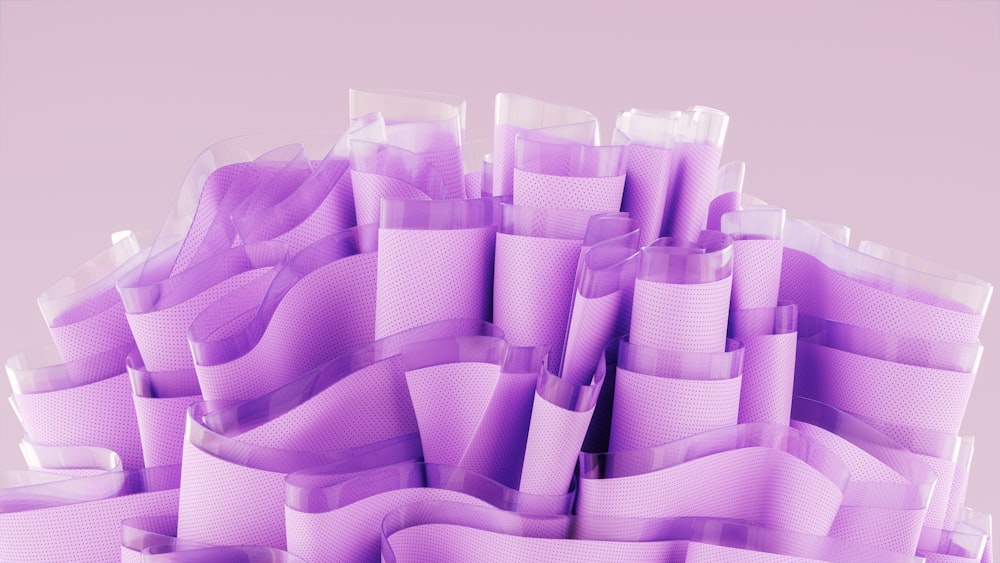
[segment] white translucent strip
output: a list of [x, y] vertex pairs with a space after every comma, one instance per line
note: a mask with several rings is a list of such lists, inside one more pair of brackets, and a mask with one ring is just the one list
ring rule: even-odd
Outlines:
[[38, 304], [47, 325], [52, 326], [59, 315], [86, 301], [90, 300], [103, 291], [114, 290], [117, 279], [121, 274], [137, 265], [147, 255], [141, 250], [151, 242], [148, 235], [141, 236], [131, 231], [121, 231], [112, 234], [112, 245], [88, 261], [72, 273], [56, 282], [44, 291], [38, 298]]
[[686, 121], [682, 112], [669, 110], [658, 110], [639, 108], [632, 108], [618, 113], [613, 138], [613, 144], [623, 144], [629, 141], [633, 143], [658, 148], [669, 149], [674, 146], [679, 130]]
[[123, 470], [122, 460], [118, 453], [106, 448], [94, 446], [54, 446], [33, 444], [26, 437], [18, 444], [29, 469], [35, 471], [51, 472], [75, 476], [84, 476], [109, 472], [119, 472]]
[[691, 106], [684, 113], [687, 119], [682, 125], [678, 135], [678, 140], [693, 143], [707, 143], [721, 148], [724, 144], [729, 121], [729, 114], [720, 110], [704, 106]]
[[723, 214], [721, 218], [721, 231], [731, 235], [735, 240], [744, 239], [767, 239], [774, 240], [781, 239], [786, 219], [786, 212], [784, 208], [773, 206], [746, 206], [740, 210]]
[[[182, 183], [176, 200], [160, 229], [149, 255], [157, 256], [169, 251], [177, 252], [192, 223], [205, 182], [212, 173], [227, 165], [249, 162], [279, 146], [301, 143], [310, 161], [321, 160], [342, 136], [340, 131], [315, 131], [311, 132], [254, 135], [231, 138], [214, 144], [201, 152], [190, 167]], [[162, 270], [153, 266], [151, 261], [147, 261], [137, 279], [138, 283], [145, 285], [156, 282]]]
[[724, 164], [720, 167], [716, 185], [716, 197], [729, 193], [742, 194], [743, 187], [745, 179], [746, 166], [744, 161], [735, 161]]
[[812, 255], [828, 267], [860, 282], [871, 285], [888, 292], [921, 301], [929, 301], [934, 305], [984, 315], [988, 306], [993, 288], [991, 284], [948, 268], [906, 254], [869, 243], [864, 246], [868, 253], [851, 249], [838, 241], [816, 226], [802, 221], [793, 220], [786, 223], [784, 237], [786, 247]]
[[352, 120], [370, 113], [381, 112], [389, 122], [410, 121], [439, 121], [457, 118], [459, 126], [464, 131], [466, 124], [466, 101], [460, 97], [441, 93], [385, 89], [349, 89], [349, 113]]
[[[522, 95], [509, 93], [497, 93], [495, 100], [495, 124], [500, 125], [517, 127], [523, 129], [536, 129], [568, 124], [592, 121], [596, 123], [596, 118], [590, 112], [567, 105], [552, 103]], [[599, 143], [599, 131], [595, 128], [594, 144]]]

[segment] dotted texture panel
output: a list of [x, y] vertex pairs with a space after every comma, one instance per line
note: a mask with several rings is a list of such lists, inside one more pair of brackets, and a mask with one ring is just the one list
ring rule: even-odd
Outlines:
[[797, 332], [781, 334], [752, 336], [748, 338], [743, 338], [744, 350], [738, 423], [756, 422], [770, 422], [787, 425], [789, 423], [794, 383]]
[[264, 545], [281, 549], [285, 549], [284, 503], [285, 497], [284, 482], [285, 474], [259, 470], [225, 461], [203, 451], [186, 441], [184, 447], [178, 515], [178, 538], [216, 545]]
[[121, 521], [127, 518], [175, 513], [178, 505], [178, 489], [141, 493], [65, 506], [0, 514], [0, 561], [49, 563], [59, 561], [105, 563], [119, 560], [122, 537]]
[[454, 146], [454, 140], [449, 137], [442, 137], [439, 141], [445, 141], [452, 146], [427, 147], [427, 150], [423, 150], [419, 153], [441, 176], [445, 189], [445, 193], [455, 195], [464, 194], [463, 174], [464, 166], [464, 159], [462, 146]]
[[841, 504], [842, 494], [838, 486], [800, 459], [782, 451], [759, 447], [751, 447], [727, 451], [688, 461], [672, 467], [634, 476], [604, 479], [581, 479], [576, 514], [602, 516], [647, 517], [696, 516], [749, 520], [763, 526], [818, 535], [827, 534]]
[[483, 174], [481, 170], [466, 173], [463, 178], [466, 197], [468, 199], [476, 199], [482, 197], [483, 178]]
[[481, 506], [490, 506], [476, 497], [450, 490], [431, 488], [411, 488], [386, 492], [370, 496], [343, 507], [323, 513], [303, 513], [286, 507], [286, 522], [289, 552], [311, 563], [335, 563], [343, 561], [376, 563], [380, 561], [381, 547], [381, 523], [385, 516], [394, 509], [413, 503], [429, 501], [449, 501]]
[[[114, 286], [93, 299], [98, 300], [113, 298], [113, 304], [100, 312], [71, 324], [49, 327], [49, 331], [61, 359], [67, 363], [94, 356], [109, 350], [127, 348], [134, 340], [125, 316], [124, 306]], [[95, 371], [114, 374], [124, 370], [124, 352], [119, 356], [111, 358], [112, 364], [105, 366], [94, 366]]]
[[927, 429], [957, 436], [976, 375], [888, 362], [802, 341], [797, 347], [795, 393], [830, 405], [847, 412], [893, 425]]
[[132, 395], [141, 439], [143, 457], [147, 467], [178, 464], [182, 462], [182, 456], [187, 408], [192, 404], [202, 400], [201, 396], [193, 396], [162, 398], [144, 397]]
[[269, 392], [287, 383], [311, 369], [341, 355], [371, 343], [374, 334], [376, 269], [377, 259], [375, 253], [365, 253], [341, 259], [320, 268], [302, 278], [289, 290], [275, 310], [260, 341], [244, 355], [223, 364], [195, 367], [205, 400], [230, 399], [249, 399]]
[[496, 230], [492, 227], [449, 230], [429, 230], [379, 229], [375, 334], [376, 339], [436, 321], [460, 318], [487, 319], [492, 309], [491, 305], [494, 253]]
[[209, 230], [215, 220], [221, 203], [236, 180], [245, 178], [244, 173], [249, 174], [254, 165], [251, 161], [221, 167], [210, 174], [202, 187], [194, 217], [183, 242], [172, 272], [177, 273], [181, 272], [188, 267]]
[[800, 313], [878, 331], [913, 338], [971, 344], [978, 343], [983, 316], [972, 313], [959, 311], [917, 301], [870, 286], [832, 270], [810, 255], [791, 249], [785, 249], [782, 263], [782, 273], [779, 298], [797, 303]]
[[506, 563], [513, 561], [529, 561], [543, 563], [614, 561], [622, 562], [683, 561], [688, 542], [663, 541], [633, 542], [537, 538], [503, 534], [449, 524], [428, 524], [403, 529], [390, 536], [389, 542], [398, 563], [423, 563], [429, 561], [468, 561]]
[[546, 400], [536, 393], [534, 401], [520, 482], [520, 491], [533, 494], [563, 494], [568, 491], [581, 447], [595, 409], [579, 412], [564, 409]]
[[514, 205], [542, 208], [556, 208], [594, 211], [599, 212], [616, 212], [620, 210], [625, 180], [625, 175], [602, 177], [561, 176], [535, 173], [515, 168], [514, 173]]
[[687, 241], [696, 241], [701, 230], [706, 228], [709, 206], [715, 192], [719, 166], [723, 148], [705, 143], [678, 142], [674, 149], [671, 170], [671, 180], [668, 192], [671, 199], [668, 203], [664, 234]]
[[565, 380], [576, 385], [586, 385], [591, 381], [607, 344], [616, 334], [616, 327], [623, 301], [622, 292], [615, 292], [601, 297], [589, 298], [577, 293], [573, 305], [566, 342], [561, 377]]
[[493, 160], [493, 196], [514, 195], [515, 144], [516, 135], [524, 129], [513, 126], [496, 124], [494, 128], [494, 139], [492, 156]]
[[352, 186], [354, 197], [354, 206], [357, 224], [362, 225], [378, 223], [380, 214], [381, 199], [406, 199], [429, 200], [429, 196], [418, 187], [399, 179], [383, 175], [352, 170], [351, 175]]
[[617, 368], [609, 444], [610, 452], [653, 447], [706, 431], [736, 424], [740, 398], [740, 378], [713, 380], [678, 379], [653, 376]]
[[400, 357], [396, 356], [387, 360], [359, 370], [335, 383], [300, 405], [239, 436], [239, 441], [266, 447], [300, 451], [336, 450], [375, 443], [391, 438], [417, 432], [418, 428], [407, 388]]
[[728, 277], [714, 282], [691, 284], [660, 283], [641, 279], [636, 280], [629, 339], [633, 344], [657, 348], [712, 353], [723, 352], [725, 348], [732, 277]]
[[783, 244], [781, 240], [747, 239], [733, 241], [733, 266], [731, 308], [735, 310], [740, 309], [774, 308], [777, 304], [781, 275], [781, 267], [783, 251]]
[[823, 560], [748, 550], [725, 546], [712, 545], [693, 542], [689, 544], [685, 560], [686, 563], [712, 563], [722, 561], [734, 563], [800, 563], [819, 562]]
[[[443, 465], [461, 466], [463, 458], [480, 426], [498, 383], [501, 371], [497, 364], [464, 362], [427, 367], [406, 372], [406, 381], [419, 429], [424, 461]], [[509, 413], [513, 418], [523, 413]]]
[[637, 221], [640, 228], [640, 246], [645, 246], [660, 236], [666, 210], [672, 155], [672, 150], [635, 144], [629, 146], [628, 159], [621, 210], [629, 213], [630, 217]]
[[951, 527], [955, 525], [960, 510], [965, 507], [968, 483], [970, 475], [969, 471], [966, 467], [956, 464], [955, 471], [949, 496], [949, 501], [945, 512], [944, 521], [947, 527]]
[[356, 225], [356, 216], [351, 175], [348, 171], [343, 174], [327, 195], [313, 211], [302, 221], [287, 231], [273, 239], [288, 244], [290, 256], [294, 256], [311, 244], [331, 235], [352, 227]]
[[195, 317], [213, 302], [229, 292], [254, 280], [265, 272], [265, 269], [255, 269], [235, 275], [172, 307], [152, 312], [127, 315], [128, 322], [135, 337], [136, 343], [148, 371], [168, 371], [192, 368], [194, 363], [187, 338], [187, 331]]
[[125, 469], [136, 469], [144, 466], [138, 423], [131, 398], [132, 392], [127, 374], [121, 374], [95, 383], [52, 392], [29, 394], [14, 394], [13, 399], [20, 413], [22, 425], [30, 441], [38, 445], [69, 446], [98, 446], [107, 448], [119, 454]]
[[953, 480], [955, 472], [955, 462], [927, 455], [917, 455], [918, 459], [929, 465], [937, 477], [937, 482], [930, 499], [924, 526], [933, 528], [946, 529], [946, 515], [951, 494]]
[[563, 341], [565, 337], [574, 288], [574, 282], [582, 240], [539, 238], [497, 233], [493, 296], [493, 322], [502, 329], [508, 343], [517, 346], [546, 346], [550, 349], [549, 363], [556, 366], [560, 363]]

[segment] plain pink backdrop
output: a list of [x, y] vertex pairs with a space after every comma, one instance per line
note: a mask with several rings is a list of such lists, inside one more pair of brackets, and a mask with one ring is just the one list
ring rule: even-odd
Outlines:
[[[1000, 158], [1000, 3], [993, 1], [851, 1], [547, 2], [517, 0], [477, 4], [461, 2], [246, 2], [12, 1], [0, 0], [0, 315], [0, 354], [3, 358], [48, 339], [34, 300], [47, 286], [105, 247], [112, 230], [156, 228], [171, 204], [189, 163], [202, 148], [217, 140], [247, 133], [341, 128], [346, 122], [348, 86], [366, 86], [438, 91], [464, 95], [469, 103], [468, 139], [490, 135], [494, 93], [509, 90], [588, 108], [610, 126], [616, 111], [632, 105], [676, 109], [699, 103], [724, 109], [732, 115], [724, 160], [747, 160], [747, 190], [798, 217], [850, 224], [856, 239], [866, 238], [916, 253], [994, 282], [1000, 281], [997, 162]], [[1000, 434], [994, 414], [1000, 384], [993, 373], [1000, 364], [1000, 311], [989, 315], [982, 336], [987, 349], [963, 430], [978, 437], [968, 504], [1000, 515]], [[21, 432], [10, 409], [0, 407], [0, 469], [24, 466], [16, 447]], [[5, 379], [0, 394], [10, 393]]]

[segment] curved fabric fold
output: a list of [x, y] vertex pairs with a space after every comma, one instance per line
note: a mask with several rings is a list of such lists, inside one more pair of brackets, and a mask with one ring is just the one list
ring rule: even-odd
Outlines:
[[655, 447], [604, 453], [582, 453], [580, 459], [580, 486], [577, 507], [577, 514], [598, 516], [665, 517], [684, 515], [736, 519], [758, 523], [767, 527], [820, 535], [828, 533], [840, 506], [850, 475], [848, 468], [834, 452], [795, 429], [768, 423], [753, 423], [720, 428]]
[[709, 205], [707, 224], [707, 230], [722, 230], [721, 224], [722, 216], [727, 213], [740, 210], [746, 166], [744, 161], [733, 161], [723, 165], [719, 168], [715, 194]]
[[627, 138], [623, 144], [601, 146], [593, 143], [598, 130], [596, 120], [579, 123], [524, 131], [516, 134], [513, 182], [513, 200], [516, 205], [535, 207], [587, 210], [597, 212], [616, 212], [621, 208], [628, 158]]
[[476, 560], [501, 562], [510, 560], [541, 561], [696, 561], [747, 560], [767, 562], [811, 561], [917, 563], [920, 558], [826, 537], [765, 528], [732, 521], [701, 518], [669, 518], [657, 519], [577, 516], [542, 516], [505, 512], [489, 507], [463, 506], [448, 502], [424, 502], [407, 505], [390, 512], [382, 522], [382, 559], [390, 563], [433, 560], [446, 561]]
[[783, 253], [782, 232], [785, 221], [785, 209], [771, 206], [750, 206], [738, 211], [727, 213], [721, 217], [721, 230], [733, 237], [733, 275], [731, 305], [731, 310], [775, 307], [777, 302], [781, 277], [781, 264]]
[[481, 475], [453, 466], [416, 462], [408, 462], [366, 469], [348, 461], [339, 465], [292, 474], [287, 479], [288, 502], [286, 514], [290, 551], [311, 562], [334, 561], [379, 561], [380, 547], [379, 528], [384, 516], [397, 508], [417, 502], [450, 501], [470, 506], [486, 506], [526, 514], [569, 514], [574, 492], [550, 496], [527, 494], [504, 486]]
[[378, 253], [375, 322], [375, 338], [381, 338], [411, 328], [436, 321], [458, 318], [490, 319], [494, 253], [496, 237], [496, 200], [491, 198], [470, 200], [383, 200], [378, 237]]
[[180, 466], [168, 466], [106, 473], [90, 476], [27, 484], [10, 488], [0, 488], [0, 560], [32, 562], [73, 561], [116, 561], [120, 559], [121, 521], [127, 518], [174, 512], [177, 507]]
[[132, 389], [132, 396], [144, 460], [148, 467], [178, 464], [182, 462], [183, 439], [187, 409], [191, 404], [201, 401], [202, 396], [194, 368], [156, 372], [148, 371], [137, 349], [128, 356], [126, 365]]
[[324, 362], [372, 342], [374, 333], [376, 264], [378, 229], [374, 224], [349, 229], [313, 243], [283, 265], [219, 299], [205, 309], [192, 321], [188, 334], [201, 389], [205, 400], [249, 399], [271, 391]]
[[179, 518], [179, 538], [217, 545], [251, 544], [285, 549], [284, 477], [292, 472], [359, 456], [375, 456], [385, 463], [415, 459], [421, 455], [418, 427], [408, 393], [400, 352], [404, 345], [451, 336], [491, 334], [494, 327], [478, 320], [453, 320], [423, 326], [387, 338], [340, 357], [306, 373], [274, 391], [251, 400], [195, 404], [188, 410], [188, 426], [184, 452]]
[[509, 196], [514, 194], [515, 146], [517, 136], [521, 131], [584, 123], [590, 123], [593, 128], [593, 145], [599, 138], [596, 117], [584, 110], [565, 105], [547, 102], [519, 94], [505, 93], [497, 93], [495, 100], [493, 158], [493, 196]]
[[[58, 354], [53, 346], [18, 354], [7, 361], [6, 368], [14, 393], [9, 399], [30, 442], [42, 446], [98, 446], [108, 448], [119, 455], [126, 469], [137, 469], [144, 466], [143, 456], [137, 419], [131, 401], [129, 379], [122, 366], [109, 373], [112, 363], [97, 361], [97, 372], [92, 358], [85, 358], [69, 363], [46, 364], [51, 361], [58, 361]], [[121, 356], [121, 351], [114, 350], [114, 357]]]
[[729, 336], [742, 342], [744, 347], [744, 358], [738, 422], [769, 422], [788, 425], [794, 386], [799, 318], [797, 304], [779, 301], [776, 307], [731, 310], [729, 325]]

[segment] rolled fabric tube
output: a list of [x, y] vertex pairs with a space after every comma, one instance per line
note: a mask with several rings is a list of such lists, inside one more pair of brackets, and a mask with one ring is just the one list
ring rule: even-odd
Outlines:
[[[59, 363], [58, 352], [52, 346], [15, 355], [7, 361], [6, 368], [14, 393], [10, 399], [19, 420], [31, 443], [43, 446], [100, 446], [116, 452], [120, 456], [126, 470], [144, 467], [143, 454], [136, 415], [131, 402], [129, 380], [122, 366], [112, 371], [113, 363], [85, 357], [71, 363]], [[117, 350], [110, 350], [114, 358], [123, 355]]]
[[920, 457], [857, 418], [822, 403], [798, 397], [793, 402], [791, 425], [835, 451], [851, 468], [851, 479], [845, 491], [844, 498], [830, 532], [830, 536], [875, 546], [900, 553], [914, 553], [917, 548], [932, 493], [937, 483], [936, 474]]
[[682, 123], [682, 113], [678, 111], [662, 111], [632, 108], [617, 115], [614, 137], [616, 145], [629, 142], [627, 167], [621, 209], [637, 221], [640, 229], [640, 246], [645, 246], [660, 237], [666, 215], [673, 151], [678, 130]]
[[180, 466], [174, 465], [160, 467], [111, 472], [78, 478], [54, 477], [34, 472], [11, 483], [8, 478], [0, 490], [0, 559], [8, 561], [40, 562], [63, 561], [83, 561], [102, 562], [119, 560], [121, 553], [121, 521], [127, 518], [175, 512], [177, 508]]
[[728, 113], [715, 109], [701, 106], [694, 106], [685, 111], [684, 120], [680, 128], [672, 159], [667, 213], [662, 234], [683, 241], [692, 242], [698, 239], [700, 233], [707, 225], [710, 204], [715, 192], [724, 141], [729, 119]]
[[519, 488], [523, 492], [546, 495], [561, 494], [568, 490], [572, 481], [578, 455], [586, 437], [605, 378], [604, 361], [599, 366], [592, 381], [582, 384], [566, 381], [546, 369], [538, 379], [532, 410]]
[[991, 532], [991, 516], [969, 512], [964, 515], [964, 520], [951, 529], [943, 529], [926, 525], [921, 535], [916, 555], [925, 558], [927, 562], [940, 563], [963, 563], [981, 562], [987, 557], [992, 557], [992, 553], [987, 553], [987, 548], [990, 544]]
[[729, 337], [742, 341], [744, 348], [742, 380], [740, 393], [738, 422], [769, 422], [788, 425], [794, 386], [798, 329], [798, 308], [794, 303], [780, 302], [776, 307], [732, 310], [730, 314]]
[[466, 199], [475, 199], [483, 197], [491, 197], [492, 185], [492, 156], [490, 152], [492, 148], [492, 139], [483, 138], [466, 143], [463, 147], [463, 163], [465, 194]]
[[[464, 198], [463, 165], [463, 149], [465, 121], [465, 101], [457, 97], [443, 94], [392, 90], [368, 90], [350, 89], [350, 119], [358, 119], [367, 114], [379, 112], [385, 120], [385, 141], [387, 145], [401, 149], [416, 156], [421, 161], [432, 167], [441, 180], [442, 198]], [[359, 216], [358, 224], [364, 224]]]
[[563, 357], [559, 373], [567, 381], [578, 384], [586, 384], [590, 382], [606, 345], [613, 339], [626, 333], [631, 322], [633, 291], [639, 264], [639, 247], [641, 231], [636, 221], [620, 217], [594, 216], [590, 221], [581, 251]]
[[519, 479], [536, 383], [542, 371], [546, 348], [511, 348], [504, 339], [493, 336], [462, 336], [422, 342], [404, 346], [401, 353], [410, 397], [418, 425], [424, 460], [430, 463], [449, 465], [475, 471], [508, 487], [516, 487]]
[[351, 178], [357, 222], [360, 225], [378, 223], [381, 201], [386, 198], [423, 200], [446, 199], [450, 195], [439, 172], [418, 154], [390, 145], [358, 139], [351, 139]]
[[777, 304], [781, 274], [781, 263], [783, 252], [781, 237], [785, 219], [785, 210], [779, 207], [767, 206], [749, 206], [742, 210], [726, 213], [721, 218], [721, 231], [733, 237], [733, 272], [731, 310], [772, 308]]
[[322, 363], [372, 342], [374, 332], [376, 265], [378, 229], [374, 224], [349, 229], [322, 239], [305, 248], [288, 262], [212, 303], [192, 321], [188, 335], [204, 400], [249, 399], [269, 392]]
[[573, 286], [584, 238], [592, 212], [577, 210], [525, 207], [501, 203], [499, 228], [496, 237], [493, 289], [493, 322], [503, 330], [508, 341], [515, 346], [546, 346], [550, 349], [549, 364], [556, 366], [560, 364], [573, 293]]
[[820, 535], [828, 533], [839, 509], [850, 475], [849, 469], [835, 453], [797, 430], [784, 426], [765, 423], [753, 423], [720, 428], [655, 447], [606, 453], [582, 453], [580, 459], [580, 485], [576, 514], [599, 516], [659, 518], [684, 515], [752, 521], [766, 527]]
[[703, 432], [736, 424], [740, 403], [741, 374], [744, 351], [742, 342], [727, 340], [725, 352], [719, 353], [705, 353], [653, 348], [630, 343], [627, 337], [623, 337], [618, 344], [613, 404], [608, 451], [612, 452], [653, 447]]
[[730, 235], [704, 230], [696, 242], [686, 243], [670, 238], [659, 239], [641, 250], [639, 270], [636, 281], [630, 335], [632, 343], [656, 348], [708, 352], [724, 351], [732, 281], [733, 244]]
[[349, 460], [338, 465], [295, 473], [286, 478], [289, 503], [286, 507], [286, 523], [289, 533], [289, 551], [311, 562], [338, 561], [380, 561], [381, 546], [379, 528], [385, 516], [397, 508], [414, 503], [433, 501], [450, 501], [470, 506], [485, 506], [526, 514], [569, 514], [572, 505], [573, 491], [560, 495], [532, 495], [508, 488], [479, 474], [452, 466], [418, 462], [404, 462], [383, 467], [361, 468]]
[[605, 560], [612, 561], [695, 561], [748, 560], [772, 563], [802, 561], [917, 563], [921, 558], [827, 537], [766, 528], [733, 521], [702, 518], [667, 518], [659, 519], [576, 516], [541, 516], [506, 512], [490, 507], [466, 506], [451, 502], [422, 502], [401, 507], [389, 513], [382, 524], [382, 559], [389, 563], [435, 560], [444, 561], [475, 560], [502, 562], [512, 559], [548, 562]]
[[378, 254], [375, 323], [376, 339], [431, 322], [459, 318], [489, 319], [491, 312], [493, 268], [497, 223], [496, 199], [490, 198], [474, 200], [383, 200], [378, 237]]
[[740, 210], [743, 186], [745, 177], [745, 161], [732, 161], [720, 167], [716, 184], [716, 193], [709, 206], [706, 230], [722, 230], [721, 224], [722, 216], [727, 213]]
[[188, 410], [188, 426], [183, 459], [178, 530], [181, 539], [216, 545], [263, 545], [280, 549], [285, 547], [284, 504], [284, 478], [289, 473], [354, 457], [375, 456], [385, 463], [414, 459], [421, 455], [417, 423], [407, 391], [400, 350], [406, 344], [450, 336], [492, 334], [493, 326], [476, 320], [453, 320], [422, 326], [387, 338], [328, 362], [271, 392], [251, 400], [195, 404]]
[[493, 148], [494, 178], [492, 196], [508, 196], [514, 194], [515, 142], [518, 133], [529, 130], [581, 123], [593, 123], [593, 145], [599, 138], [596, 117], [586, 111], [566, 105], [550, 103], [523, 95], [507, 93], [498, 93], [495, 100], [494, 139]]
[[532, 207], [551, 207], [599, 212], [617, 212], [621, 208], [628, 156], [628, 144], [601, 146], [593, 143], [597, 129], [597, 122], [588, 122], [524, 131], [517, 134], [515, 142], [514, 193], [514, 204]]

